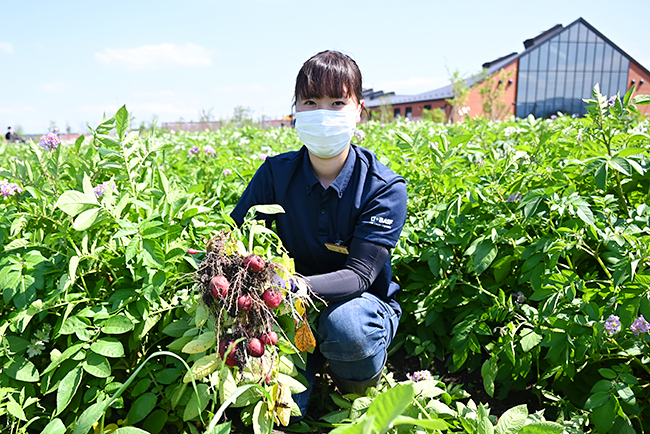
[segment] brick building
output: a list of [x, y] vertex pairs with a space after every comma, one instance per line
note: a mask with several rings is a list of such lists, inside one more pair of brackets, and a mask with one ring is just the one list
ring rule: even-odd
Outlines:
[[[466, 80], [466, 84], [470, 89], [464, 111], [471, 117], [484, 116], [495, 119], [500, 119], [512, 114], [522, 118], [532, 114], [536, 117], [547, 117], [560, 112], [567, 114], [585, 114], [586, 110], [583, 99], [591, 98], [593, 86], [598, 82], [602, 95], [623, 95], [634, 85], [636, 93], [650, 94], [650, 71], [640, 64], [582, 18], [565, 27], [559, 24], [531, 39], [524, 41], [524, 52], [510, 54], [483, 65], [483, 74]], [[414, 95], [398, 95], [370, 89], [364, 91], [365, 104], [369, 111], [378, 113], [381, 107], [391, 106], [394, 117], [401, 116], [416, 119], [422, 118], [423, 110], [443, 109], [448, 118], [451, 114], [451, 106], [445, 101], [454, 97], [451, 84], [438, 89]], [[650, 104], [638, 108], [644, 113], [650, 115]], [[498, 97], [490, 104], [484, 104], [489, 96]], [[490, 108], [490, 113], [485, 113], [484, 109]]]

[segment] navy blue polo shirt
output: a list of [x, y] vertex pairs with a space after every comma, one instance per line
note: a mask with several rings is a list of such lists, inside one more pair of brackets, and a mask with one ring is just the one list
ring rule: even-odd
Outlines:
[[[405, 180], [383, 164], [369, 150], [351, 144], [348, 157], [342, 170], [334, 182], [325, 190], [313, 172], [306, 147], [299, 150], [267, 158], [257, 171], [230, 216], [240, 225], [251, 206], [259, 204], [280, 204], [286, 213], [269, 216], [267, 223], [276, 220], [276, 231], [290, 255], [294, 259], [297, 272], [305, 276], [310, 276], [342, 270], [347, 258], [347, 254], [328, 249], [326, 243], [349, 247], [352, 238], [356, 237], [382, 245], [390, 249], [395, 247], [406, 219], [407, 195]], [[399, 287], [395, 282], [391, 282], [392, 274], [390, 256], [368, 291], [390, 302]]]

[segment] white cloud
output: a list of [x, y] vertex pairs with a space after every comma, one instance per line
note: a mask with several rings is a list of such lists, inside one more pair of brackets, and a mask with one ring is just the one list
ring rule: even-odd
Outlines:
[[210, 51], [200, 46], [189, 43], [182, 46], [167, 43], [163, 43], [158, 45], [151, 45], [125, 49], [121, 49], [105, 48], [103, 52], [99, 52], [94, 54], [95, 59], [99, 62], [106, 65], [133, 70], [142, 70], [157, 69], [169, 67], [185, 67], [189, 68], [210, 66], [212, 63]]
[[40, 87], [46, 92], [53, 93], [61, 93], [70, 91], [71, 87], [70, 83], [64, 82], [56, 82], [52, 83], [44, 84]]
[[0, 52], [2, 52], [8, 54], [13, 54], [14, 52], [13, 46], [11, 43], [7, 42], [0, 42]]

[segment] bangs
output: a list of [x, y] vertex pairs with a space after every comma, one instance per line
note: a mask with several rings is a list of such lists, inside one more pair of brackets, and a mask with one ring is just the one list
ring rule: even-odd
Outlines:
[[359, 102], [362, 94], [361, 74], [357, 65], [350, 57], [341, 53], [328, 51], [317, 54], [306, 62], [301, 69], [297, 77], [294, 98], [298, 99], [323, 98], [339, 98], [343, 97], [354, 98]]

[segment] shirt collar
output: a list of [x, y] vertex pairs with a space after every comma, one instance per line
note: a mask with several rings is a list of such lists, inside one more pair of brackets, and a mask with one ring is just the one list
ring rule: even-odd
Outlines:
[[[355, 165], [357, 158], [357, 152], [352, 144], [349, 146], [349, 153], [345, 163], [340, 173], [330, 187], [336, 191], [339, 198], [341, 198], [350, 181]], [[303, 163], [303, 171], [306, 181], [306, 185], [307, 195], [311, 192], [315, 185], [319, 185], [320, 183], [313, 172], [306, 147], [304, 145], [302, 149], [304, 154]]]

